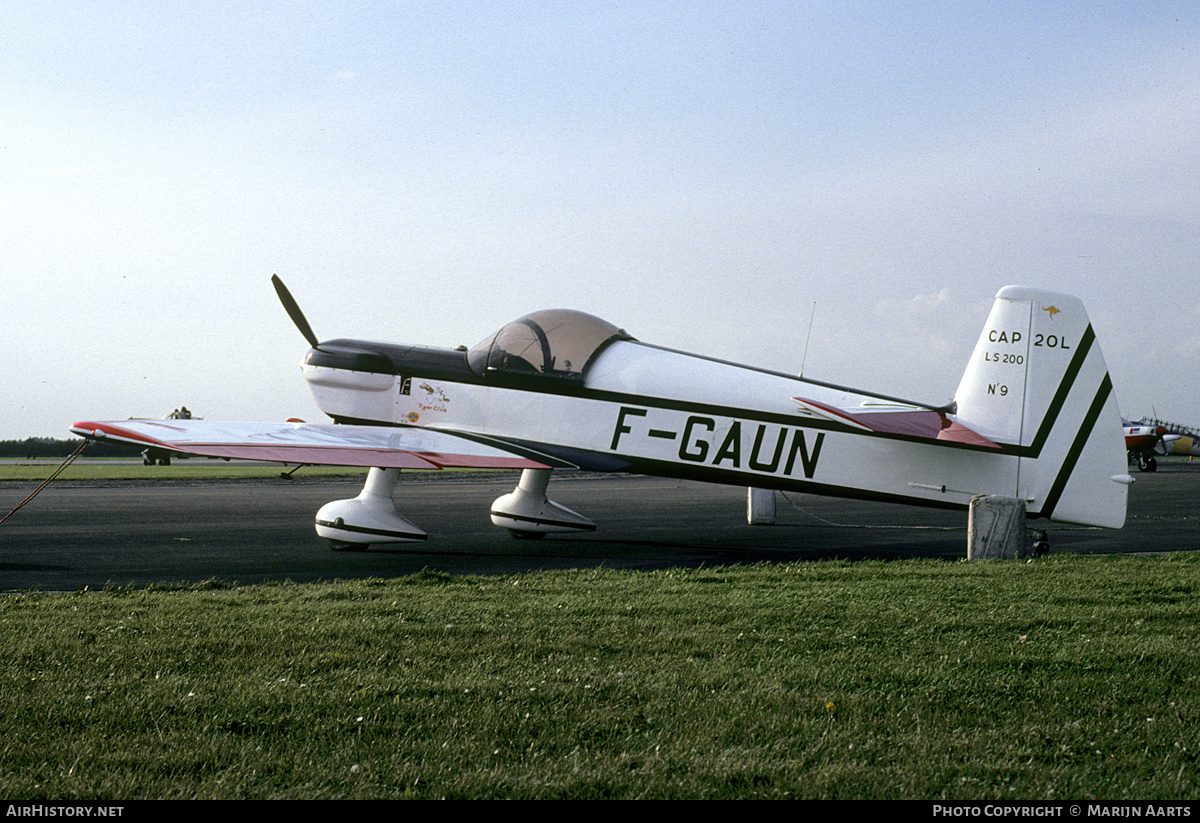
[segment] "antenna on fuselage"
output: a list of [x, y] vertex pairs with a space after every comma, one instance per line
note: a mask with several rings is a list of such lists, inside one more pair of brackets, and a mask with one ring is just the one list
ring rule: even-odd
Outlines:
[[802, 360], [801, 368], [798, 376], [802, 379], [804, 368], [806, 361], [807, 354], [815, 313], [816, 301], [814, 301], [811, 314], [810, 315], [810, 322], [806, 336], [806, 340]]

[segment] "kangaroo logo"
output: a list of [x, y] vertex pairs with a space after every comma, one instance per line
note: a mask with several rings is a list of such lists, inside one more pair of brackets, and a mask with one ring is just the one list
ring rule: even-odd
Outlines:
[[1046, 311], [1051, 319], [1057, 314], [1062, 313], [1056, 306], [1051, 305], [1042, 308], [1043, 311]]

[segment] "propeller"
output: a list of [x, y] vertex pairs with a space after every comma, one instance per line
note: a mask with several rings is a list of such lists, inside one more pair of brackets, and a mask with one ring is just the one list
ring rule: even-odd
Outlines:
[[319, 341], [305, 317], [298, 304], [277, 274], [273, 274], [272, 281], [278, 296], [286, 311], [293, 322], [312, 348], [319, 348]]

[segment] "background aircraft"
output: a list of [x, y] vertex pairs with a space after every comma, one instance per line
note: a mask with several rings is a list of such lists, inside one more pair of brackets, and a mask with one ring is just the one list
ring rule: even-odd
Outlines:
[[1123, 428], [1126, 447], [1131, 461], [1136, 461], [1140, 471], [1147, 472], [1155, 472], [1157, 467], [1157, 462], [1154, 456], [1155, 450], [1162, 445], [1164, 437], [1168, 436], [1168, 430], [1161, 426], [1140, 421], [1135, 422], [1123, 421]]
[[1155, 451], [1163, 455], [1193, 456], [1200, 455], [1200, 436], [1194, 427], [1190, 427], [1154, 418], [1142, 418], [1136, 425], [1153, 426], [1162, 432], [1159, 443], [1154, 447]]
[[462, 466], [521, 468], [518, 487], [492, 504], [491, 521], [521, 538], [597, 528], [589, 519], [546, 498], [553, 469], [634, 472], [714, 482], [965, 510], [977, 495], [999, 495], [1022, 500], [1029, 517], [1117, 528], [1124, 523], [1129, 482], [1111, 379], [1083, 305], [1073, 296], [1016, 286], [1001, 289], [952, 402], [937, 407], [643, 343], [615, 325], [581, 312], [561, 309], [536, 312], [511, 322], [473, 347], [450, 349], [346, 339], [321, 342], [278, 277], [272, 279], [288, 313], [311, 346], [302, 368], [317, 403], [334, 423], [227, 423], [193, 420], [78, 422], [71, 429], [78, 435], [207, 456], [370, 467], [361, 495], [325, 505], [317, 514], [317, 532], [338, 548], [425, 538], [425, 532], [398, 514], [392, 489], [399, 469]]

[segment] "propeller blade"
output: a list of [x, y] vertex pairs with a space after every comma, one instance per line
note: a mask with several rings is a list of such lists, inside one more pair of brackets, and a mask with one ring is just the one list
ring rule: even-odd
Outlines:
[[313, 348], [319, 348], [319, 341], [303, 314], [299, 306], [278, 275], [274, 274], [271, 279], [279, 298], [289, 316], [298, 329]]

